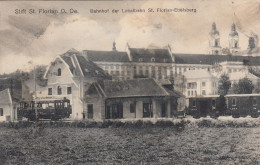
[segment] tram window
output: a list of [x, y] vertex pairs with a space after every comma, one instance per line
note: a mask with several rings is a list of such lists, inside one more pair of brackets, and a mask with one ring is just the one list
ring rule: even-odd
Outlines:
[[48, 104], [42, 104], [42, 108], [45, 109], [46, 109]]
[[37, 107], [42, 107], [42, 105], [43, 104], [39, 103], [38, 102]]
[[27, 108], [28, 106], [28, 104], [26, 103], [24, 103], [24, 108]]
[[48, 107], [54, 107], [54, 103], [48, 103]]

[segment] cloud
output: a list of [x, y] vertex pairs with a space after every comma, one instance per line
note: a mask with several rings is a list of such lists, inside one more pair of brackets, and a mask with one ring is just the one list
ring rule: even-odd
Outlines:
[[[17, 5], [13, 7], [8, 3], [9, 7], [1, 8], [0, 47], [0, 63], [9, 63], [10, 67], [5, 64], [4, 72], [10, 72], [15, 70], [15, 68], [26, 68], [28, 61], [32, 60], [36, 64], [47, 64], [56, 56], [63, 53], [72, 48], [74, 48], [80, 51], [85, 49], [96, 50], [111, 50], [113, 41], [116, 41], [118, 50], [124, 50], [127, 42], [133, 47], [163, 47], [170, 44], [174, 53], [207, 53], [209, 34], [212, 22], [216, 22], [220, 34], [222, 47], [228, 47], [228, 35], [233, 22], [239, 25], [240, 45], [242, 49], [246, 49], [248, 40], [246, 34], [253, 32], [260, 35], [260, 22], [258, 18], [260, 11], [259, 3], [252, 1], [236, 1], [232, 4], [232, 0], [208, 1], [199, 0], [193, 1], [167, 1], [147, 1], [137, 2], [133, 1], [115, 2], [84, 2], [54, 2], [52, 7], [50, 3], [41, 3], [37, 2], [29, 3], [11, 3]], [[91, 14], [87, 11], [92, 8], [126, 9], [141, 8], [147, 9], [152, 7], [156, 12], [158, 8], [183, 8], [196, 9], [196, 13], [175, 12], [171, 13], [163, 13], [157, 12], [151, 13], [147, 12], [143, 13], [111, 14]], [[12, 15], [7, 8], [39, 8], [71, 8], [73, 5], [81, 14], [67, 15]], [[19, 62], [12, 63], [12, 59], [18, 59]], [[4, 70], [0, 68], [0, 73]]]

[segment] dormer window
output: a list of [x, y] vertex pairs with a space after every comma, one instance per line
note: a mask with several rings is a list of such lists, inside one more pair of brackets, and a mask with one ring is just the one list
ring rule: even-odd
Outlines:
[[139, 62], [143, 62], [143, 58], [139, 58]]
[[57, 72], [57, 76], [61, 76], [61, 68], [58, 68]]
[[151, 62], [155, 62], [155, 58], [153, 58], [155, 57], [151, 58]]

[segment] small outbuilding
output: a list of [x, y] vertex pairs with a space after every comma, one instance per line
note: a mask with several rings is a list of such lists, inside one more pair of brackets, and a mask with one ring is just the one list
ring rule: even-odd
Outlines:
[[7, 121], [13, 121], [15, 120], [17, 115], [16, 112], [17, 112], [16, 109], [15, 104], [13, 102], [9, 88], [6, 89], [1, 91], [0, 92], [0, 122]]

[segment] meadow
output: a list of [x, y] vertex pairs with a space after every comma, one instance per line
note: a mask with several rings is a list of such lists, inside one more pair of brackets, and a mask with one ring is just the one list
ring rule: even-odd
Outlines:
[[168, 121], [163, 120], [150, 122], [150, 121], [111, 121], [102, 123], [90, 122], [56, 122], [30, 123], [26, 122], [12, 123], [0, 123], [0, 160], [1, 164], [260, 164], [260, 124], [259, 119], [252, 119], [232, 120], [226, 119], [220, 120], [208, 119]]

